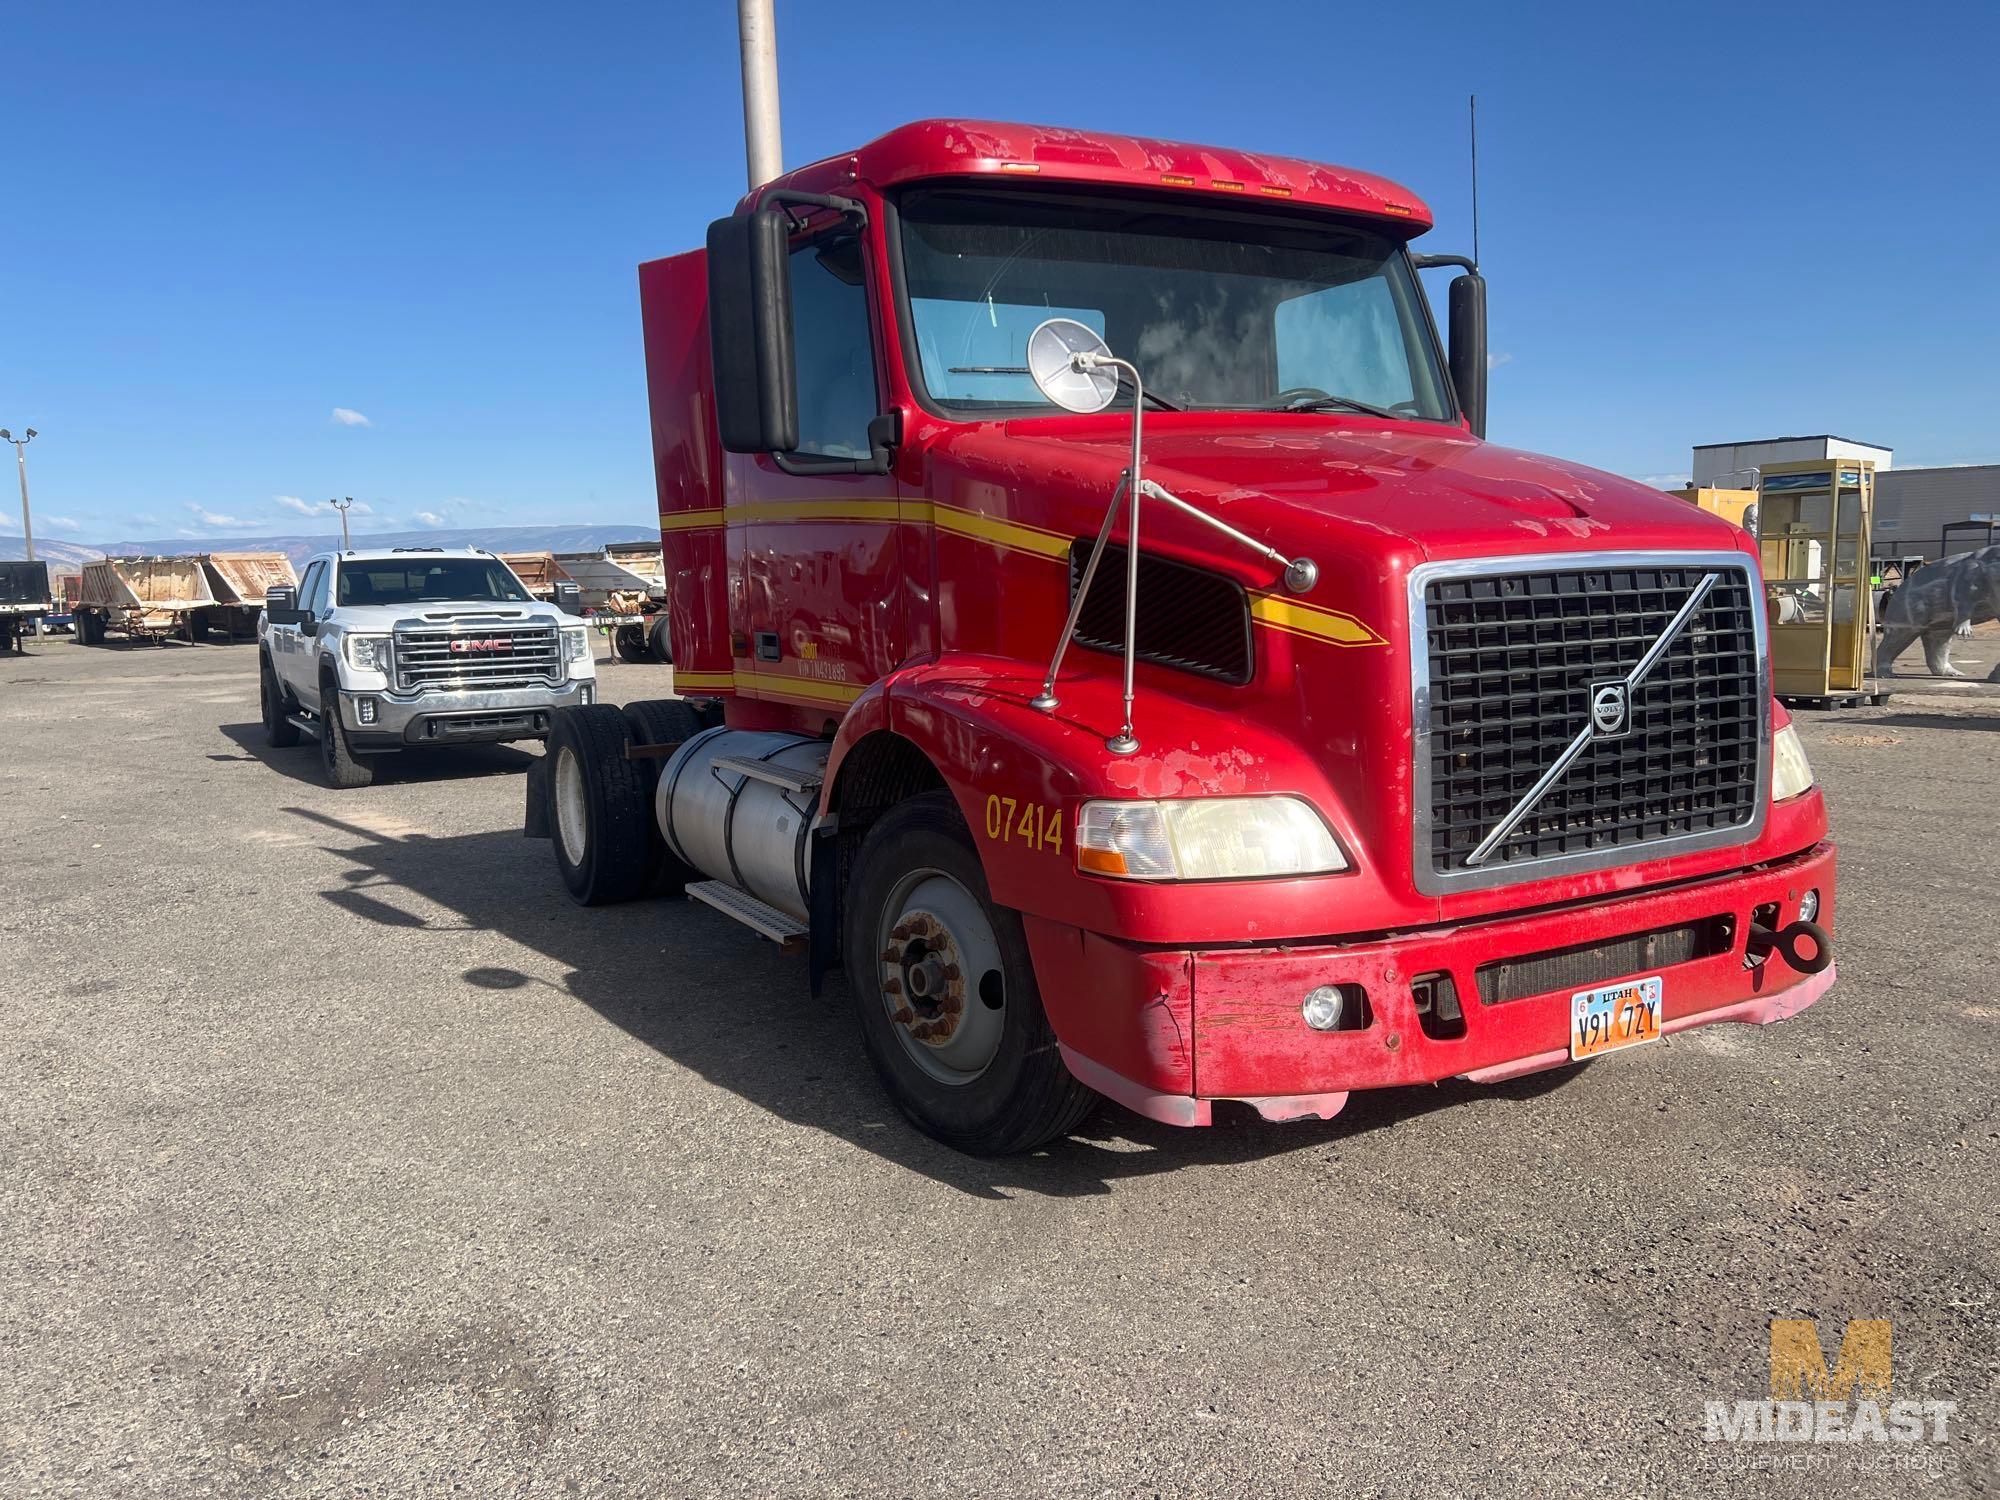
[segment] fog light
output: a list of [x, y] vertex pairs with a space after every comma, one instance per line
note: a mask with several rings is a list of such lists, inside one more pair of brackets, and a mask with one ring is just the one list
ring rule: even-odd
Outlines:
[[1799, 905], [1799, 919], [1810, 922], [1816, 920], [1820, 909], [1820, 894], [1816, 888], [1809, 889], [1801, 899]]
[[1339, 987], [1330, 985], [1316, 988], [1306, 996], [1302, 1006], [1302, 1015], [1309, 1027], [1321, 1031], [1330, 1031], [1339, 1028], [1345, 1006], [1344, 995]]
[[376, 700], [366, 697], [354, 699], [359, 722], [363, 725], [372, 725], [377, 722], [378, 706]]

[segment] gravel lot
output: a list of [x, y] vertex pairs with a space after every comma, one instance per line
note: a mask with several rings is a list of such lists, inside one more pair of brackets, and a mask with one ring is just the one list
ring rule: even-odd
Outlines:
[[[1108, 1108], [1079, 1138], [1026, 1160], [973, 1161], [914, 1135], [881, 1097], [840, 1007], [806, 999], [802, 966], [710, 910], [668, 902], [583, 912], [563, 898], [546, 845], [520, 838], [524, 749], [404, 757], [368, 792], [325, 790], [312, 748], [267, 751], [257, 724], [253, 650], [240, 646], [82, 649], [57, 638], [0, 661], [1, 953], [0, 1495], [865, 1493], [870, 1494], [1991, 1494], [2000, 1492], [1995, 937], [2000, 880], [2000, 686], [1913, 683], [1886, 708], [1803, 718], [1843, 847], [1839, 986], [1790, 1025], [1704, 1030], [1588, 1067], [1508, 1084], [1360, 1095], [1337, 1122], [1177, 1132]], [[1732, 1471], [1702, 1439], [1703, 1400], [1765, 1397], [1768, 1320], [1811, 1315], [1831, 1346], [1847, 1318], [1893, 1318], [1896, 1394], [1960, 1404], [1938, 1473]], [[668, 669], [607, 664], [611, 697], [658, 696]], [[1990, 634], [1959, 654], [1982, 678], [2000, 654]]]

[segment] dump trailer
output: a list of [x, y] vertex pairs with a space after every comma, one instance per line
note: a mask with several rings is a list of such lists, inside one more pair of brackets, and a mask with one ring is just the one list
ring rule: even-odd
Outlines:
[[666, 590], [661, 548], [654, 544], [612, 544], [595, 553], [560, 554], [556, 561], [579, 586], [581, 602], [595, 625], [609, 636], [620, 659], [629, 662], [654, 661], [672, 663], [671, 644], [665, 611]]
[[271, 587], [296, 588], [297, 577], [289, 557], [283, 553], [211, 553], [200, 558], [216, 607], [198, 611], [194, 622], [194, 638], [201, 639], [218, 632], [231, 641], [256, 639], [258, 616], [264, 608]]
[[0, 653], [21, 651], [24, 636], [39, 632], [43, 620], [51, 613], [53, 601], [47, 564], [42, 561], [0, 561]]
[[572, 579], [551, 551], [506, 553], [498, 555], [534, 597], [546, 602], [553, 599], [556, 585]]
[[[1774, 702], [1757, 542], [1740, 529], [1642, 484], [1485, 440], [1486, 283], [1466, 259], [1415, 253], [1432, 215], [1407, 187], [1342, 166], [1072, 129], [934, 119], [754, 187], [699, 248], [639, 268], [676, 688], [686, 699], [559, 712], [529, 788], [528, 832], [549, 834], [560, 881], [584, 905], [674, 888], [801, 954], [801, 990], [840, 969], [864, 1050], [894, 1101], [921, 1129], [971, 1152], [1021, 1151], [1069, 1130], [1103, 1097], [1178, 1126], [1245, 1109], [1276, 1121], [1336, 1114], [1354, 1091], [1463, 1078], [1484, 1084], [1618, 1053], [1712, 1022], [1781, 1022], [1832, 985], [1835, 864], [1824, 803], [1787, 716]], [[1448, 348], [1437, 334], [1418, 273], [1450, 265]], [[1606, 1138], [1628, 1130], [1629, 1109], [1605, 1108]]]
[[102, 645], [110, 632], [120, 632], [130, 641], [159, 644], [172, 637], [192, 642], [196, 639], [197, 620], [219, 606], [201, 555], [109, 558], [87, 563], [82, 570], [74, 615], [75, 640], [82, 645]]

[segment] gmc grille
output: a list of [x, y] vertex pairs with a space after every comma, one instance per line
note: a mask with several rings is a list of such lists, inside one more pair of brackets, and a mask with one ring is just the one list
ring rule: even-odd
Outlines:
[[477, 624], [461, 629], [398, 629], [394, 636], [395, 680], [399, 691], [500, 689], [558, 683], [563, 672], [558, 628], [546, 626], [515, 628]]
[[[1490, 564], [1420, 568], [1412, 583], [1413, 641], [1419, 705], [1416, 737], [1419, 885], [1433, 891], [1494, 884], [1648, 857], [1647, 845], [1673, 841], [1680, 849], [1740, 841], [1761, 828], [1766, 805], [1761, 609], [1746, 562], [1728, 553], [1653, 559], [1636, 553], [1500, 572]], [[1605, 733], [1590, 728], [1599, 690], [1628, 680], [1711, 574], [1715, 579], [1643, 679], [1626, 694], [1622, 721]], [[1573, 758], [1536, 801], [1530, 794], [1573, 749]], [[1491, 836], [1528, 802], [1504, 838]]]
[[[1137, 659], [1242, 684], [1250, 680], [1252, 664], [1249, 606], [1246, 592], [1230, 579], [1141, 551], [1138, 573]], [[1076, 644], [1099, 651], [1124, 652], [1127, 552], [1121, 547], [1108, 545], [1078, 620]], [[1094, 547], [1091, 541], [1079, 541], [1071, 547], [1071, 597], [1073, 601]]]

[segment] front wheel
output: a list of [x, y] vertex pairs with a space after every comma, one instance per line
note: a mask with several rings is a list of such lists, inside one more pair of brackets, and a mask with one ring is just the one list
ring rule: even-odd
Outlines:
[[864, 840], [849, 889], [844, 936], [847, 972], [866, 1051], [890, 1096], [919, 1129], [958, 1149], [980, 1155], [1027, 1151], [1072, 1131], [1092, 1110], [1098, 1098], [1068, 1072], [1043, 1009], [1018, 913], [992, 903], [975, 846], [948, 793], [929, 793], [896, 806], [872, 827]]
[[356, 789], [372, 785], [375, 779], [375, 767], [372, 761], [354, 755], [341, 722], [337, 685], [330, 680], [322, 684], [319, 711], [321, 763], [328, 784], [337, 789]]
[[644, 776], [638, 764], [624, 755], [633, 733], [627, 719], [616, 706], [596, 705], [559, 710], [553, 717], [546, 752], [552, 760], [547, 781], [555, 859], [569, 895], [580, 905], [592, 906], [633, 900], [644, 894], [654, 866], [651, 814]]

